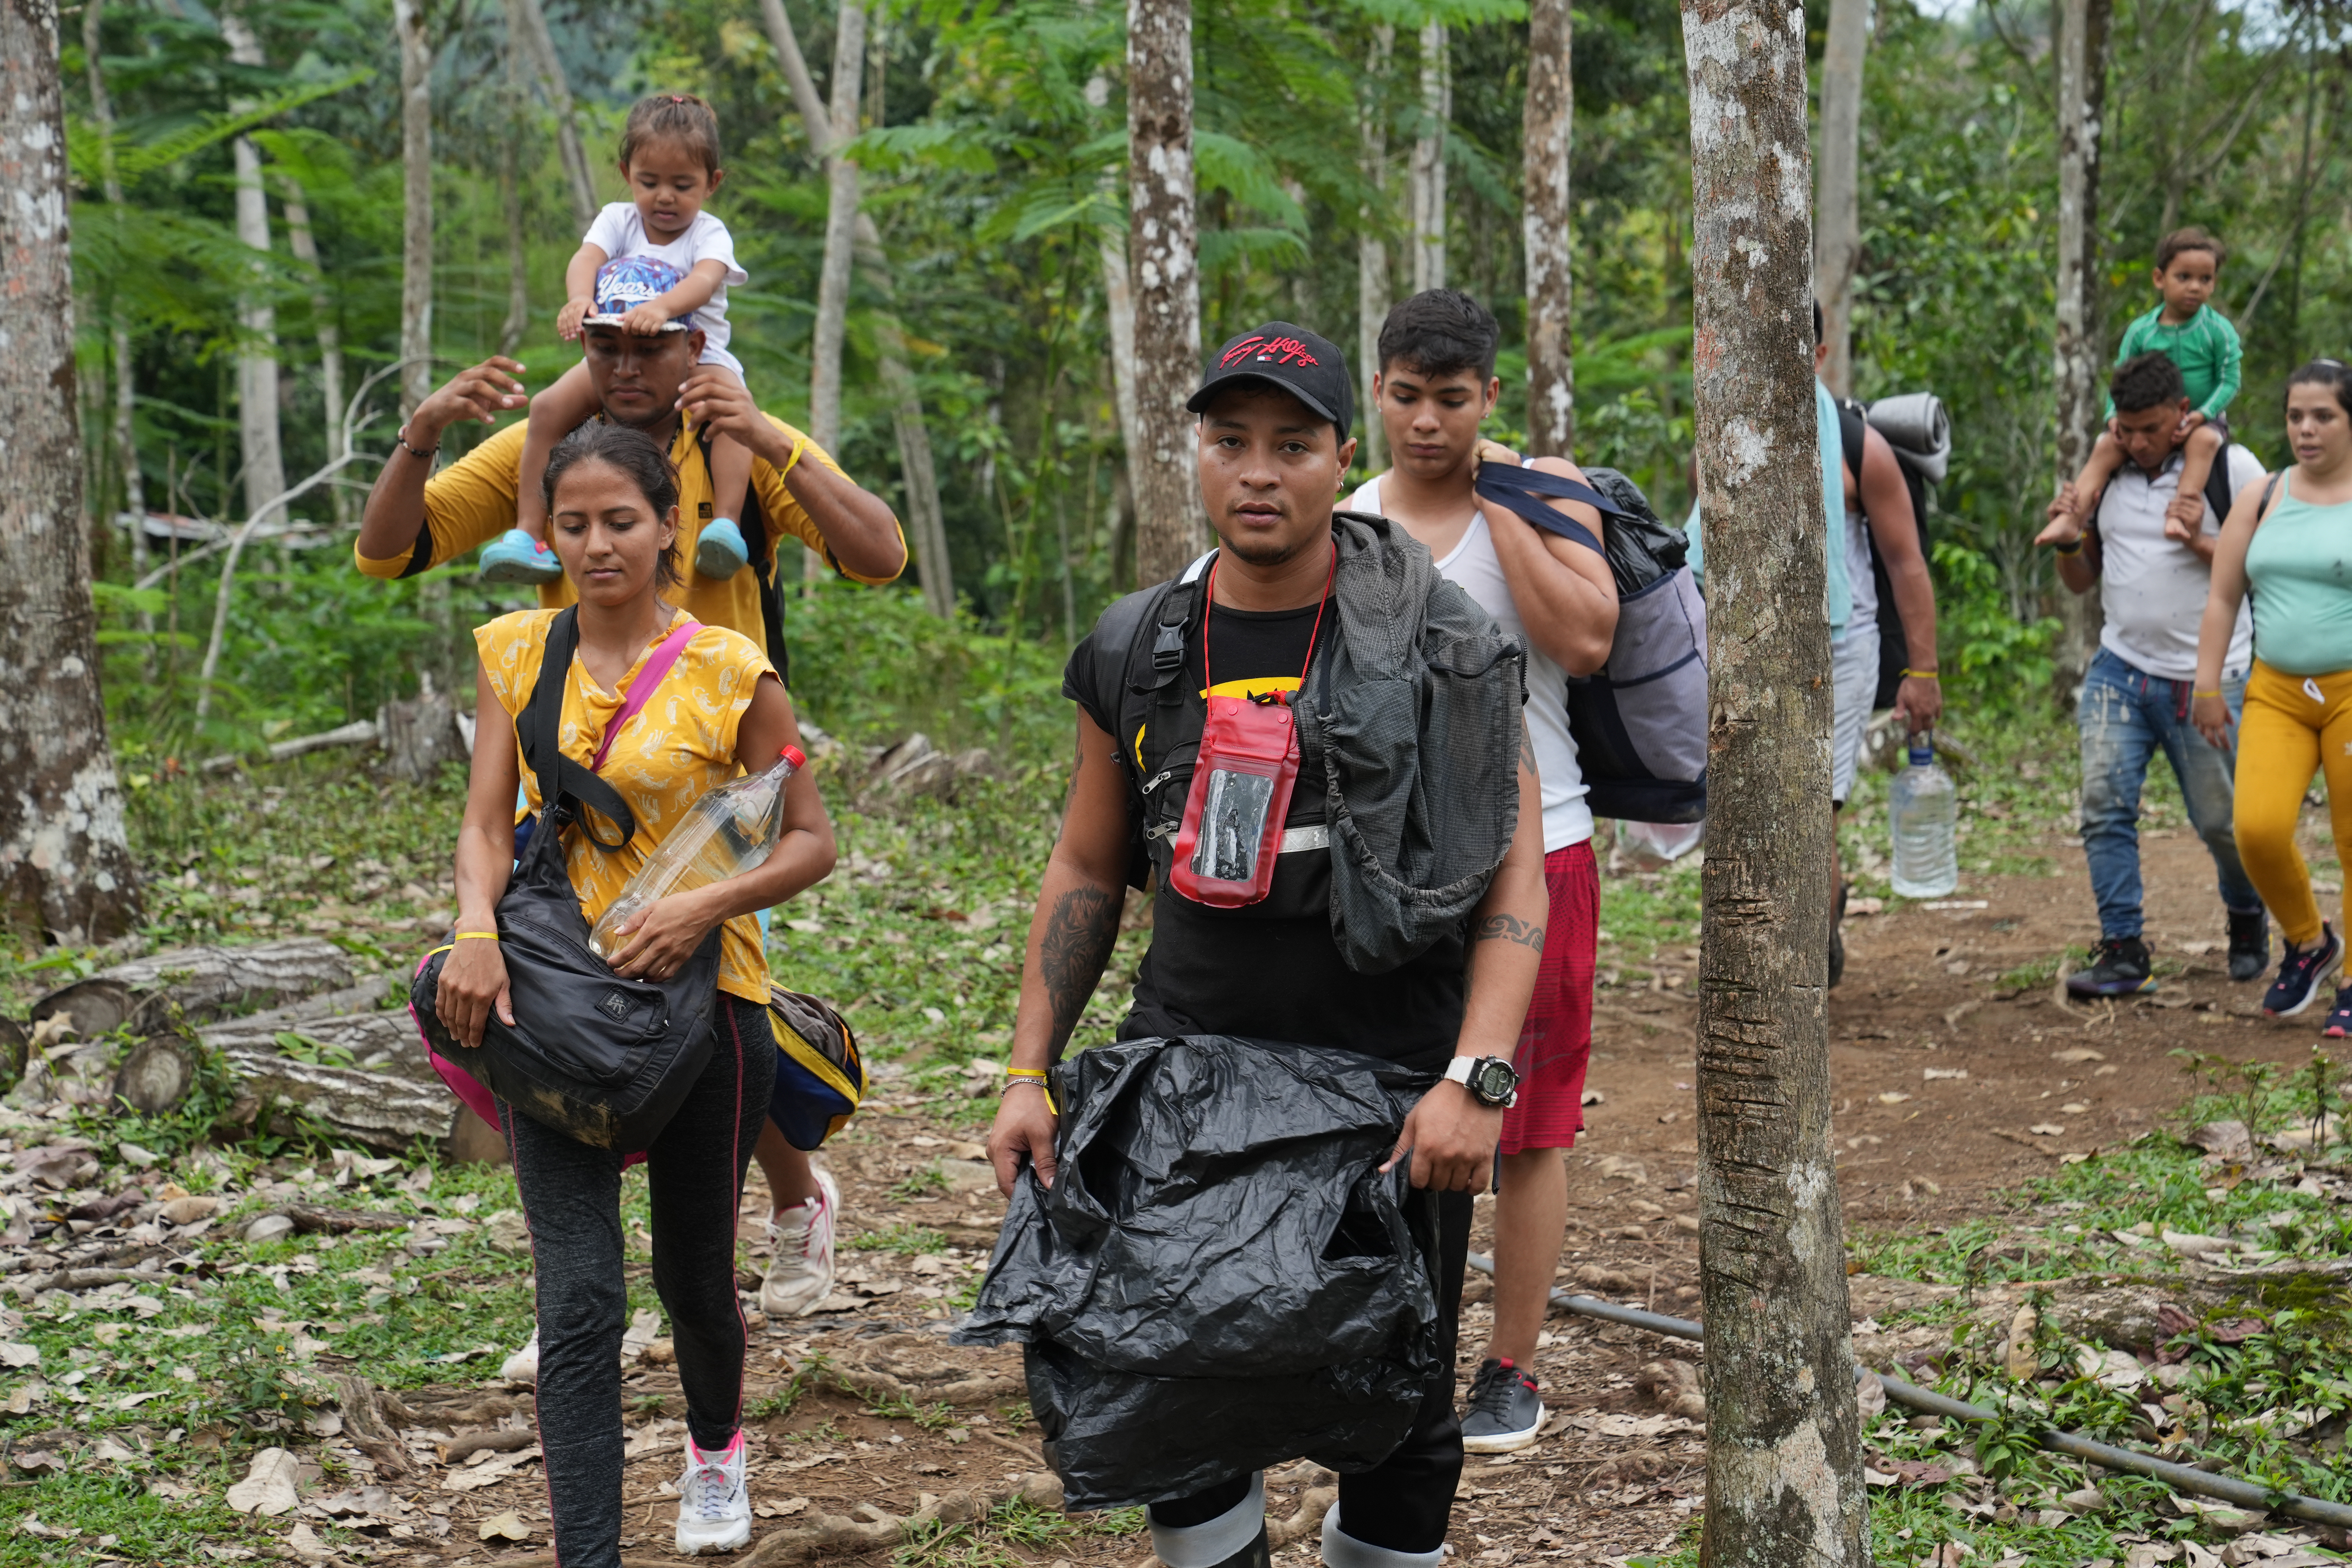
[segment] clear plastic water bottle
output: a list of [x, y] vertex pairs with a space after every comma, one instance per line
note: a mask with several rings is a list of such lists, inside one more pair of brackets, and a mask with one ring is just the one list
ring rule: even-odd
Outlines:
[[805, 756], [797, 747], [786, 746], [769, 770], [740, 778], [701, 795], [599, 918], [590, 933], [590, 950], [608, 963], [625, 943], [619, 932], [639, 913], [662, 898], [733, 878], [763, 863], [782, 837], [784, 784], [793, 772], [805, 765]]
[[1893, 843], [1892, 888], [1895, 894], [1909, 899], [1948, 898], [1958, 888], [1957, 826], [1957, 788], [1951, 777], [1937, 763], [1931, 741], [1915, 740], [1909, 750], [1909, 765], [1895, 776], [1889, 792], [1889, 815]]

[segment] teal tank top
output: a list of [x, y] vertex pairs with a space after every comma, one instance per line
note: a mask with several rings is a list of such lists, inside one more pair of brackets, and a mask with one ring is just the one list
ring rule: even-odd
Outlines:
[[2352, 668], [2352, 501], [2320, 507], [2294, 495], [2292, 470], [2281, 479], [2286, 493], [2253, 535], [2244, 565], [2252, 594], [2255, 656], [2282, 673], [2302, 676], [2326, 675]]

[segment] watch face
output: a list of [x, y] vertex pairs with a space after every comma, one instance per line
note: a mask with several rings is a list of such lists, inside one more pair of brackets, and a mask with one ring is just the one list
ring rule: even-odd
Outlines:
[[1477, 1098], [1490, 1104], [1499, 1104], [1510, 1096], [1516, 1086], [1517, 1075], [1509, 1064], [1498, 1058], [1486, 1058], [1473, 1066], [1470, 1086]]

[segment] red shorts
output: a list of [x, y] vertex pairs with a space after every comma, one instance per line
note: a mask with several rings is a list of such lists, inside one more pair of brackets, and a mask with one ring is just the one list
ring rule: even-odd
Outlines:
[[1570, 1149], [1582, 1128], [1581, 1101], [1590, 1058], [1599, 914], [1598, 868], [1590, 840], [1549, 853], [1543, 865], [1549, 906], [1545, 942], [1536, 986], [1518, 1042], [1515, 1063], [1522, 1076], [1516, 1104], [1506, 1112], [1498, 1151], [1507, 1156], [1533, 1149]]

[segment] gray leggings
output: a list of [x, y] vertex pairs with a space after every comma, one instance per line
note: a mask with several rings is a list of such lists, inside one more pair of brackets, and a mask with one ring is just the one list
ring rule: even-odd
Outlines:
[[[515, 1111], [502, 1101], [499, 1109], [530, 1234], [536, 1274], [540, 1363], [537, 1416], [551, 1499], [555, 1551], [565, 1568], [619, 1568], [625, 1443], [619, 1355], [626, 1319], [620, 1154], [590, 1147]], [[714, 1015], [716, 1047], [693, 1089], [646, 1153], [652, 1222], [654, 1285], [670, 1321], [690, 1436], [706, 1453], [725, 1447], [738, 1429], [747, 1331], [737, 1297], [734, 1237], [744, 1174], [769, 1107], [775, 1069], [775, 1047], [763, 1007], [722, 993]]]

